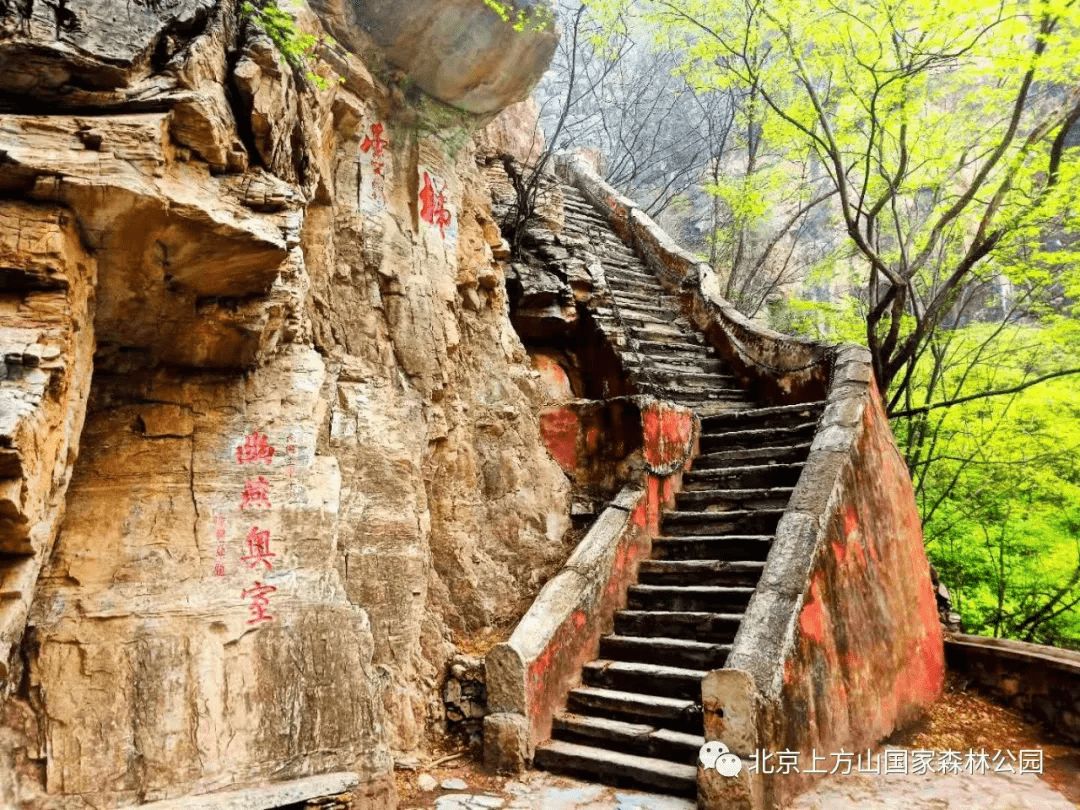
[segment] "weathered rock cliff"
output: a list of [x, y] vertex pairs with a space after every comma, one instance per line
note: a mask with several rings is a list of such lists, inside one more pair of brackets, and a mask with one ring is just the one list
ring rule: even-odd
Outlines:
[[[110, 807], [333, 771], [357, 772], [356, 807], [392, 804], [392, 751], [415, 749], [440, 711], [439, 680], [457, 639], [515, 617], [564, 556], [568, 482], [541, 442], [536, 412], [546, 396], [508, 319], [499, 234], [468, 134], [481, 120], [379, 80], [358, 56], [324, 40], [311, 64], [295, 67], [231, 0], [0, 2], [0, 335], [5, 363], [0, 400], [0, 806]], [[535, 57], [514, 80], [486, 90], [474, 109], [495, 110], [518, 97], [537, 69]], [[496, 49], [508, 26], [475, 0]], [[322, 33], [315, 14], [292, 6], [302, 31]], [[541, 54], [552, 35], [535, 31], [524, 45]]]

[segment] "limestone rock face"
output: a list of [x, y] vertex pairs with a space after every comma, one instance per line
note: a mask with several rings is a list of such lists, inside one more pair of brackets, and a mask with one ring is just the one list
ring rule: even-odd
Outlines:
[[3, 358], [3, 373], [0, 377], [0, 643], [0, 678], [9, 678], [14, 645], [19, 641], [42, 563], [52, 550], [52, 542], [64, 511], [64, 494], [78, 447], [93, 366], [94, 340], [93, 317], [96, 264], [80, 243], [72, 213], [57, 206], [35, 206], [20, 201], [0, 202], [0, 277], [4, 290], [0, 305], [0, 352]]
[[[90, 0], [56, 6], [0, 2], [0, 344], [0, 720], [0, 807], [110, 808], [328, 774], [348, 774], [354, 808], [393, 805], [392, 753], [421, 748], [443, 711], [441, 676], [458, 642], [513, 622], [567, 553], [568, 482], [541, 440], [538, 414], [549, 398], [509, 321], [502, 242], [472, 145], [455, 141], [375, 80], [357, 56], [329, 50], [311, 68], [327, 80], [323, 90], [285, 63], [268, 39], [224, 1], [119, 4]], [[295, 6], [299, 27], [318, 34], [312, 11]]]
[[444, 102], [474, 113], [495, 113], [511, 103], [525, 100], [546, 69], [558, 44], [550, 4], [544, 0], [507, 0], [503, 5], [507, 21], [481, 0], [445, 0], [435, 3], [425, 0], [313, 0], [312, 7], [323, 17], [334, 36], [355, 51], [363, 52], [373, 40], [389, 63], [400, 69], [424, 91]]

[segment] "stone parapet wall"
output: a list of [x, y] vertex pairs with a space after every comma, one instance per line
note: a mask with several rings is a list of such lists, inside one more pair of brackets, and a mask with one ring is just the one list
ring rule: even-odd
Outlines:
[[696, 451], [697, 425], [691, 410], [641, 397], [635, 402], [641, 413], [641, 441], [646, 469], [636, 484], [626, 485], [598, 517], [557, 574], [548, 581], [506, 642], [496, 645], [485, 658], [488, 715], [484, 727], [485, 760], [494, 770], [518, 771], [529, 761], [536, 746], [550, 737], [552, 717], [581, 676], [582, 665], [597, 656], [600, 637], [611, 630], [615, 612], [625, 606], [627, 587], [636, 581], [639, 563], [650, 556], [652, 538], [658, 533], [661, 508], [671, 506], [683, 473]]
[[[945, 672], [942, 639], [917, 510], [906, 467], [892, 437], [865, 347], [834, 346], [781, 335], [750, 321], [720, 296], [716, 271], [676, 245], [647, 215], [598, 177], [585, 159], [572, 155], [559, 161], [559, 169], [638, 251], [670, 290], [680, 293], [683, 309], [758, 396], [775, 405], [828, 400], [808, 460], [780, 523], [760, 583], [748, 607], [725, 668], [711, 673], [702, 685], [706, 740], [720, 740], [747, 762], [756, 752], [799, 751], [806, 762], [812, 752], [850, 750], [875, 744], [919, 715], [940, 693]], [[745, 768], [736, 779], [699, 767], [699, 807], [779, 807], [814, 779], [797, 773], [750, 776]]]
[[[583, 663], [596, 657], [600, 636], [610, 630], [613, 616], [625, 600], [626, 587], [636, 580], [638, 564], [650, 554], [648, 489], [627, 486], [599, 517], [557, 574], [549, 580], [507, 641], [492, 648], [485, 660], [489, 712], [518, 715], [528, 730], [527, 760], [535, 746], [549, 737], [553, 715], [580, 674]], [[490, 761], [511, 760], [510, 753], [485, 756]]]
[[1037, 719], [1072, 743], [1080, 744], [1080, 653], [1048, 646], [1003, 639], [995, 639], [950, 632], [945, 638], [945, 654], [949, 668], [960, 672], [1001, 701], [1016, 708]]

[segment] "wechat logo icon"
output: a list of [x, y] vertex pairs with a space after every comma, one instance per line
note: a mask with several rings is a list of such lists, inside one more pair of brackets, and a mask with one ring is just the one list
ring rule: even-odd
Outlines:
[[706, 769], [715, 769], [724, 777], [733, 777], [738, 775], [742, 767], [742, 762], [738, 756], [729, 752], [728, 748], [724, 743], [717, 741], [710, 741], [704, 744], [699, 751], [699, 760]]

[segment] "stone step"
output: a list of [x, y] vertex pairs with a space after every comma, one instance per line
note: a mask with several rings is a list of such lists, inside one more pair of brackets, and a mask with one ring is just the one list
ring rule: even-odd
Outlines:
[[[687, 335], [686, 330], [669, 324], [651, 323], [631, 323], [627, 326], [634, 331], [635, 335], [639, 335], [644, 339], [663, 341], [665, 338], [681, 342], [685, 342]], [[594, 311], [594, 316], [598, 323], [604, 323], [620, 325], [614, 314], [602, 314]]]
[[792, 444], [716, 451], [698, 456], [693, 463], [695, 472], [739, 466], [751, 462], [802, 463], [810, 453], [811, 441]]
[[595, 215], [603, 215], [583, 196], [574, 196], [568, 195], [564, 192], [563, 196], [564, 204], [569, 207]]
[[715, 358], [716, 354], [714, 350], [700, 342], [684, 342], [640, 341], [642, 350], [658, 359], [670, 357], [692, 357]]
[[735, 377], [717, 372], [693, 372], [664, 368], [648, 364], [641, 364], [637, 370], [642, 373], [648, 373], [669, 385], [673, 394], [687, 393], [692, 394], [717, 395], [703, 397], [728, 399], [737, 393], [742, 396], [746, 396], [748, 402], [752, 401], [745, 389], [740, 388]]
[[675, 311], [679, 311], [681, 307], [679, 300], [673, 295], [662, 293], [657, 295], [650, 293], [640, 293], [627, 290], [618, 290], [613, 293], [618, 299], [620, 304], [624, 301], [631, 303], [640, 303], [652, 306], [658, 306]]
[[701, 682], [708, 671], [645, 662], [603, 659], [598, 659], [585, 664], [583, 670], [583, 681], [587, 686], [699, 701], [701, 696]]
[[659, 313], [645, 312], [633, 307], [625, 307], [621, 305], [617, 308], [597, 307], [592, 310], [599, 316], [609, 318], [620, 318], [629, 323], [670, 324], [678, 317], [678, 313]]
[[594, 236], [594, 241], [601, 241], [604, 235], [610, 232], [610, 226], [607, 221], [597, 215], [593, 215], [583, 212], [570, 212], [564, 221], [564, 232], [573, 235], [578, 235], [587, 237]]
[[655, 636], [711, 642], [726, 643], [732, 642], [742, 619], [743, 613], [716, 613], [704, 611], [641, 611], [624, 610], [616, 612], [614, 619], [614, 630], [617, 635], [630, 636]]
[[644, 757], [552, 739], [538, 747], [534, 760], [537, 767], [556, 772], [623, 786], [661, 791], [691, 798], [696, 796], [697, 765], [676, 763], [661, 759]]
[[689, 379], [704, 378], [711, 379], [718, 374], [725, 380], [725, 387], [738, 387], [736, 378], [730, 372], [730, 368], [724, 359], [708, 359], [703, 356], [669, 357], [657, 357], [646, 354], [643, 365], [655, 370], [671, 374], [679, 374]]
[[816, 420], [823, 411], [826, 404], [823, 400], [804, 404], [749, 409], [744, 411], [706, 417], [702, 419], [702, 433], [715, 433], [733, 430], [759, 427], [788, 426]]
[[644, 296], [653, 296], [660, 297], [668, 294], [666, 290], [660, 286], [658, 282], [648, 283], [638, 283], [629, 281], [619, 278], [606, 278], [607, 284], [609, 289], [613, 295], [618, 296], [627, 293], [634, 293]]
[[700, 470], [695, 469], [683, 474], [683, 487], [685, 492], [723, 488], [748, 487], [793, 487], [797, 482], [804, 466], [803, 462], [748, 465], [738, 465]]
[[714, 586], [744, 586], [754, 587], [758, 581], [764, 566], [764, 561], [760, 560], [724, 561], [718, 560], [645, 560], [640, 565], [638, 582], [643, 585]]
[[720, 560], [765, 560], [774, 538], [772, 534], [731, 534], [722, 536], [712, 535], [687, 535], [681, 536], [663, 535], [653, 539], [652, 550], [655, 559], [668, 560], [697, 560], [701, 559]]
[[609, 282], [616, 279], [637, 284], [640, 283], [659, 283], [656, 277], [646, 271], [623, 267], [605, 266], [605, 276]]
[[[633, 610], [657, 611], [662, 610], [689, 612], [701, 611], [726, 613], [743, 611], [755, 588], [751, 586], [684, 586], [634, 585], [627, 589], [627, 608]], [[690, 659], [682, 659], [678, 662], [670, 662], [682, 666], [696, 666]], [[622, 657], [604, 652], [604, 645], [601, 639], [601, 654], [605, 657]], [[671, 660], [666, 658], [654, 658], [649, 660]], [[710, 669], [715, 667], [705, 664], [703, 668]]]
[[669, 396], [665, 397], [677, 402], [693, 405], [714, 402], [733, 402], [750, 404], [754, 401], [751, 396], [745, 389], [737, 388], [701, 388], [682, 384], [667, 378], [664, 382], [664, 388]]
[[701, 432], [701, 453], [709, 453], [726, 450], [792, 444], [811, 439], [816, 431], [817, 425], [815, 421], [810, 421], [789, 426], [758, 428], [717, 432]]
[[665, 514], [662, 519], [663, 534], [671, 536], [746, 534], [774, 534], [778, 522], [783, 513], [783, 508], [775, 509], [745, 510], [735, 510], [727, 512], [685, 511], [672, 511]]
[[696, 763], [700, 749], [705, 743], [703, 736], [661, 728], [650, 724], [634, 723], [571, 713], [559, 713], [553, 719], [552, 737], [557, 740], [599, 747], [608, 750], [690, 764]]
[[[634, 636], [611, 635], [600, 638], [600, 656], [606, 659], [655, 665], [656, 661], [663, 661], [665, 666], [704, 671], [722, 667], [730, 650], [730, 644], [692, 639], [658, 636]], [[655, 612], [660, 609], [649, 607], [650, 611]], [[633, 586], [638, 587], [655, 588], [651, 586]], [[699, 695], [694, 700], [701, 700]]]
[[680, 492], [676, 497], [676, 508], [680, 511], [710, 511], [719, 513], [743, 510], [780, 509], [786, 506], [792, 495], [793, 487], [771, 487], [769, 488], [737, 489], [719, 489], [697, 490]]
[[607, 228], [610, 226], [606, 217], [586, 202], [581, 204], [574, 200], [568, 200], [564, 198], [564, 216], [566, 220], [575, 221], [580, 221], [584, 220], [597, 222]]
[[577, 687], [568, 693], [566, 709], [570, 712], [633, 722], [642, 722], [692, 733], [700, 733], [702, 729], [702, 716], [700, 704], [694, 700], [673, 698], [592, 687]]
[[645, 275], [651, 278], [656, 278], [641, 258], [622, 242], [618, 241], [616, 237], [601, 239], [598, 248], [600, 261], [605, 265], [605, 269], [610, 268], [614, 269], [625, 268], [637, 273]]
[[621, 311], [630, 311], [650, 315], [668, 321], [682, 317], [680, 309], [676, 306], [665, 306], [655, 301], [627, 300], [625, 296], [620, 294], [615, 296], [615, 303]]

